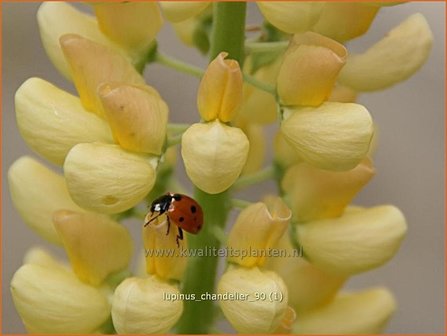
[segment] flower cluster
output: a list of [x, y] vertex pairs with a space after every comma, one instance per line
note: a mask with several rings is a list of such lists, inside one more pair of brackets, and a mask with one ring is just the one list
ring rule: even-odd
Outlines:
[[[165, 16], [183, 42], [205, 53], [216, 44], [214, 31], [232, 24], [228, 19], [230, 12], [246, 8], [239, 3], [171, 2], [143, 2], [93, 3], [94, 17], [60, 1], [42, 3], [37, 15], [42, 42], [52, 63], [77, 88], [77, 97], [40, 78], [27, 79], [16, 92], [15, 103], [18, 129], [30, 148], [40, 156], [63, 169], [62, 176], [30, 157], [19, 158], [9, 169], [8, 178], [12, 201], [26, 224], [43, 238], [63, 248], [70, 263], [61, 262], [39, 247], [30, 250], [11, 281], [11, 291], [15, 305], [29, 333], [165, 333], [176, 327], [179, 332], [196, 333], [210, 330], [215, 309], [202, 308], [200, 321], [184, 321], [196, 303], [187, 300], [189, 290], [214, 291], [214, 277], [202, 289], [195, 274], [215, 274], [217, 262], [197, 262], [197, 258], [181, 255], [181, 249], [223, 244], [235, 251], [301, 250], [302, 257], [234, 254], [228, 258], [228, 266], [216, 285], [216, 292], [225, 296], [236, 293], [248, 299], [219, 301], [221, 312], [238, 333], [379, 333], [397, 306], [390, 290], [379, 287], [351, 293], [339, 292], [349, 277], [383, 265], [396, 254], [408, 229], [402, 212], [390, 204], [368, 208], [351, 205], [353, 198], [374, 176], [373, 152], [376, 143], [375, 126], [368, 109], [355, 101], [360, 93], [384, 89], [412, 76], [428, 58], [432, 42], [431, 30], [421, 14], [410, 16], [364, 53], [351, 56], [344, 43], [366, 33], [383, 3], [285, 2], [261, 2], [257, 4], [266, 22], [255, 29], [257, 37], [244, 41], [245, 36], [228, 36], [227, 47], [212, 51], [209, 66], [203, 71], [161, 54], [155, 40]], [[155, 219], [146, 217], [141, 237], [146, 251], [164, 251], [168, 253], [146, 255], [142, 274], [132, 275], [129, 270], [134, 244], [121, 220], [128, 217], [144, 218], [139, 209], [170, 188], [182, 189], [173, 173], [175, 146], [180, 143], [183, 165], [204, 207], [204, 229], [196, 236], [177, 240], [177, 224], [168, 217], [176, 208], [163, 209]], [[202, 77], [197, 92], [198, 121], [191, 125], [169, 124], [169, 107], [155, 88], [147, 84], [141, 73], [147, 62], [156, 62]], [[279, 196], [260, 196], [257, 203], [232, 198], [240, 188], [268, 179], [276, 181]], [[272, 164], [261, 170], [267, 148], [263, 126], [278, 122]], [[230, 206], [243, 208], [227, 236], [223, 230]], [[238, 58], [229, 50], [245, 51], [245, 59]]]

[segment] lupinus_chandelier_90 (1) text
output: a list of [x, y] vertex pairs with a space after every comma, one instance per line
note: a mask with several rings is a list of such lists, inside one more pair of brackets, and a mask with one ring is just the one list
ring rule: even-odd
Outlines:
[[[350, 277], [383, 265], [395, 255], [408, 229], [402, 211], [388, 204], [368, 208], [350, 205], [353, 198], [373, 178], [374, 123], [367, 108], [355, 102], [358, 94], [385, 89], [412, 76], [425, 62], [432, 46], [432, 34], [424, 16], [416, 13], [408, 17], [362, 54], [349, 54], [345, 43], [366, 33], [378, 12], [401, 3], [260, 2], [256, 4], [264, 20], [254, 27], [246, 25], [246, 2], [141, 2], [91, 3], [91, 15], [65, 2], [45, 2], [36, 12], [42, 43], [53, 65], [76, 87], [77, 95], [70, 94], [42, 78], [29, 78], [16, 90], [15, 109], [18, 128], [26, 143], [41, 158], [21, 157], [8, 169], [8, 180], [12, 200], [23, 221], [43, 238], [65, 250], [68, 262], [61, 261], [39, 247], [30, 249], [9, 285], [16, 308], [27, 330], [34, 333], [216, 333], [216, 323], [225, 319], [238, 333], [381, 333], [396, 308], [394, 296], [386, 287], [375, 287], [353, 292], [340, 291]], [[168, 102], [141, 76], [146, 64], [157, 63], [200, 78], [197, 90], [197, 122], [191, 125], [170, 123]], [[180, 41], [201, 51], [210, 60], [207, 69], [198, 68], [163, 53], [157, 46], [157, 34], [163, 24], [172, 24]], [[146, 254], [143, 270], [131, 273], [128, 266], [134, 252], [132, 239], [121, 220], [131, 217], [139, 218], [145, 250], [175, 251], [170, 255]], [[289, 258], [259, 254], [197, 257], [180, 254], [181, 249], [225, 248], [235, 251], [269, 251], [273, 249], [302, 250], [302, 258]], [[259, 195], [255, 203], [235, 198], [237, 191], [270, 179], [276, 182], [277, 194]], [[272, 162], [261, 168], [265, 152], [264, 127], [277, 123]], [[193, 190], [184, 190], [179, 183], [174, 164], [178, 149]], [[225, 235], [229, 211], [235, 207], [239, 213], [229, 233]], [[200, 297], [204, 293], [220, 295], [228, 300], [187, 300], [188, 296]], [[153, 204], [150, 223], [144, 227], [144, 209]], [[62, 167], [62, 175], [48, 168], [41, 159]], [[217, 273], [218, 260], [227, 262], [222, 276]], [[188, 231], [179, 239], [180, 227]]]

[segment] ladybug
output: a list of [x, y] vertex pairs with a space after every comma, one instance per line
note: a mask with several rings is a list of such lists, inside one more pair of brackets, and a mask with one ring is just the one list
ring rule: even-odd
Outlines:
[[169, 192], [159, 197], [153, 201], [150, 207], [150, 213], [148, 213], [149, 220], [144, 224], [144, 228], [153, 221], [164, 214], [166, 214], [168, 227], [166, 235], [168, 235], [170, 230], [171, 221], [178, 226], [178, 234], [176, 238], [177, 245], [179, 246], [179, 240], [183, 240], [183, 230], [193, 234], [197, 234], [203, 226], [203, 212], [200, 205], [195, 200], [188, 196], [181, 194]]

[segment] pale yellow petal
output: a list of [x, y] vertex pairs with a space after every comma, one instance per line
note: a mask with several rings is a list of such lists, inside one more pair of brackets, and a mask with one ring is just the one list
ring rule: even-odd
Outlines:
[[69, 153], [64, 164], [64, 172], [68, 189], [74, 201], [87, 209], [103, 213], [116, 213], [124, 211], [134, 206], [143, 199], [152, 188], [155, 182], [155, 172], [152, 162], [154, 160], [151, 156], [134, 154], [126, 151], [115, 145], [108, 145], [99, 143], [77, 144]]
[[345, 86], [340, 85], [336, 85], [331, 92], [331, 93], [327, 100], [330, 102], [351, 103], [355, 103], [357, 99], [357, 92], [350, 88]]
[[75, 145], [82, 142], [93, 142], [98, 141], [108, 143], [114, 143], [109, 127], [106, 122], [95, 115], [84, 110], [78, 98], [39, 78], [30, 78], [21, 85], [15, 96], [15, 104], [17, 124], [22, 136], [30, 147], [35, 151], [53, 163], [62, 165], [69, 150]]
[[144, 85], [144, 80], [127, 59], [121, 54], [115, 50], [107, 46], [74, 34], [62, 35], [60, 39], [61, 46], [68, 63], [69, 63], [73, 79], [83, 105], [86, 109], [101, 116], [103, 115], [102, 107], [97, 92], [99, 85], [105, 82], [116, 82], [139, 85]]
[[296, 33], [304, 32], [310, 29], [317, 21], [323, 8], [324, 2], [315, 2], [307, 1], [309, 2], [277, 1], [260, 1], [256, 3], [264, 17], [273, 25], [283, 31], [291, 34]]
[[45, 249], [46, 248], [39, 247], [33, 247], [27, 251], [23, 259], [23, 264], [33, 264], [43, 266], [49, 268], [56, 268], [65, 271], [70, 272], [68, 265], [58, 260]]
[[324, 270], [343, 275], [357, 274], [381, 266], [393, 257], [399, 249], [401, 243], [405, 236], [407, 229], [406, 221], [402, 213], [396, 207], [385, 205], [358, 211], [351, 211], [338, 218], [314, 221], [297, 226], [298, 230], [298, 239], [303, 248], [305, 256], [314, 264]]
[[280, 68], [277, 80], [277, 89], [280, 100], [283, 105], [318, 106], [328, 98], [333, 88], [339, 72], [345, 63], [347, 54], [347, 50], [342, 44], [316, 33], [308, 32], [307, 33], [294, 35], [285, 54], [283, 62]]
[[238, 62], [230, 59], [226, 60], [227, 53], [222, 52], [209, 64], [205, 73], [202, 78], [198, 91], [197, 100], [198, 109], [201, 116], [205, 121], [211, 121], [217, 118], [223, 122], [228, 122], [233, 119], [242, 100], [242, 73]]
[[348, 58], [346, 65], [341, 72], [338, 80], [343, 84], [357, 91], [373, 91], [383, 89], [405, 80], [411, 76], [424, 64], [428, 57], [430, 52], [433, 40], [433, 36], [429, 26], [426, 20], [422, 14], [417, 13], [412, 15], [388, 33], [385, 37], [362, 54], [353, 55]]
[[291, 167], [287, 170], [281, 183], [283, 189], [287, 195], [295, 217], [295, 221], [304, 222], [319, 219], [339, 217], [346, 207], [360, 190], [368, 183], [375, 173], [372, 163], [369, 159], [365, 159], [359, 165], [352, 169], [347, 171], [339, 172], [324, 170], [313, 167], [305, 163], [298, 164]]
[[249, 149], [249, 143], [247, 138], [243, 132], [238, 128], [227, 126], [217, 121], [207, 123], [194, 124], [182, 135], [182, 147], [181, 151], [187, 173], [192, 182], [199, 188], [208, 193], [214, 194], [222, 192], [227, 189], [233, 184], [240, 174], [245, 164]]
[[377, 13], [380, 7], [376, 6], [366, 6], [362, 3], [350, 2], [326, 2], [324, 6], [318, 21], [312, 28], [313, 31], [341, 42], [349, 40], [362, 35], [367, 32]]
[[103, 106], [103, 110], [118, 144], [125, 149], [132, 151], [161, 155], [162, 147], [165, 141], [169, 110], [167, 105], [160, 96], [156, 90], [149, 86], [136, 86], [114, 83], [108, 83], [99, 86], [99, 96]]
[[145, 48], [151, 42], [162, 27], [163, 21], [159, 5], [155, 2], [117, 2], [113, 3], [93, 3], [96, 17], [101, 31], [112, 40], [127, 48]]
[[69, 194], [63, 177], [50, 170], [37, 161], [28, 156], [24, 156], [15, 161], [9, 169], [8, 174], [9, 187], [13, 204], [26, 224], [42, 237], [47, 240], [60, 245], [61, 241], [53, 225], [52, 218], [54, 211], [61, 209], [67, 209], [75, 211], [83, 211], [80, 207], [74, 203]]
[[257, 124], [249, 123], [242, 123], [236, 122], [234, 125], [240, 127], [247, 137], [250, 143], [249, 150], [246, 162], [242, 171], [242, 174], [249, 174], [257, 172], [262, 166], [265, 158], [266, 150], [266, 140], [262, 126]]
[[235, 329], [240, 333], [259, 334], [273, 333], [279, 327], [287, 311], [288, 295], [286, 286], [280, 277], [274, 272], [262, 270], [256, 267], [252, 268], [248, 268], [236, 266], [231, 266], [223, 275], [218, 284], [217, 292], [222, 295], [227, 294], [239, 295], [239, 299], [227, 300], [219, 300], [220, 306], [226, 318]]
[[286, 119], [281, 126], [281, 130], [287, 141], [292, 145], [303, 160], [311, 165], [324, 169], [339, 171], [353, 169], [367, 155], [373, 133], [373, 122], [367, 109], [362, 105], [351, 103], [341, 103], [327, 102], [316, 108], [304, 108], [286, 109], [285, 115]]
[[27, 264], [18, 269], [11, 282], [11, 291], [15, 306], [25, 326], [30, 333], [51, 334], [65, 334], [69, 333], [80, 334], [91, 333], [104, 323], [110, 314], [110, 307], [105, 296], [98, 289], [85, 284], [78, 280], [74, 274], [54, 268], [33, 264]]
[[116, 330], [120, 334], [163, 334], [169, 331], [173, 327], [180, 317], [183, 311], [183, 304], [182, 300], [170, 300], [166, 297], [178, 297], [180, 293], [177, 287], [161, 280], [154, 276], [145, 278], [129, 278], [123, 281], [116, 289], [113, 297], [112, 306], [112, 314], [113, 324]]
[[279, 164], [281, 167], [285, 168], [300, 162], [302, 161], [297, 152], [294, 148], [285, 138], [282, 132], [278, 131], [274, 139], [274, 152], [275, 162]]
[[111, 220], [108, 216], [92, 213], [81, 213], [65, 210], [56, 211], [53, 217], [55, 227], [61, 238], [65, 249], [70, 260], [73, 270], [80, 280], [96, 286], [100, 284], [107, 276], [115, 272], [121, 271], [127, 267], [131, 257], [133, 244], [130, 236], [126, 228], [118, 223]]
[[159, 3], [166, 19], [172, 22], [180, 22], [195, 16], [199, 14], [209, 6], [212, 3], [208, 1], [163, 1]]
[[298, 321], [292, 331], [298, 334], [351, 334], [355, 335], [364, 334], [382, 334], [389, 319], [396, 309], [396, 302], [391, 292], [385, 288], [378, 287], [358, 292], [342, 294], [338, 295], [331, 303], [318, 309], [300, 315]]

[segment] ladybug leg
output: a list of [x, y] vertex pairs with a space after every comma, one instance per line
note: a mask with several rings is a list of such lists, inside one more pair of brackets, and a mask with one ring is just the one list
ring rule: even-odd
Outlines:
[[[149, 221], [144, 224], [144, 228], [145, 227], [151, 223], [153, 221], [158, 218], [161, 214], [161, 213], [156, 216], [150, 219]], [[153, 212], [151, 212], [151, 217], [153, 214]]]
[[169, 216], [166, 216], [167, 220], [167, 230], [166, 235], [168, 235], [170, 231], [170, 225], [171, 225]]
[[176, 237], [176, 241], [178, 248], [179, 246], [179, 240], [183, 240], [183, 231], [179, 226], [178, 228], [178, 235]]

